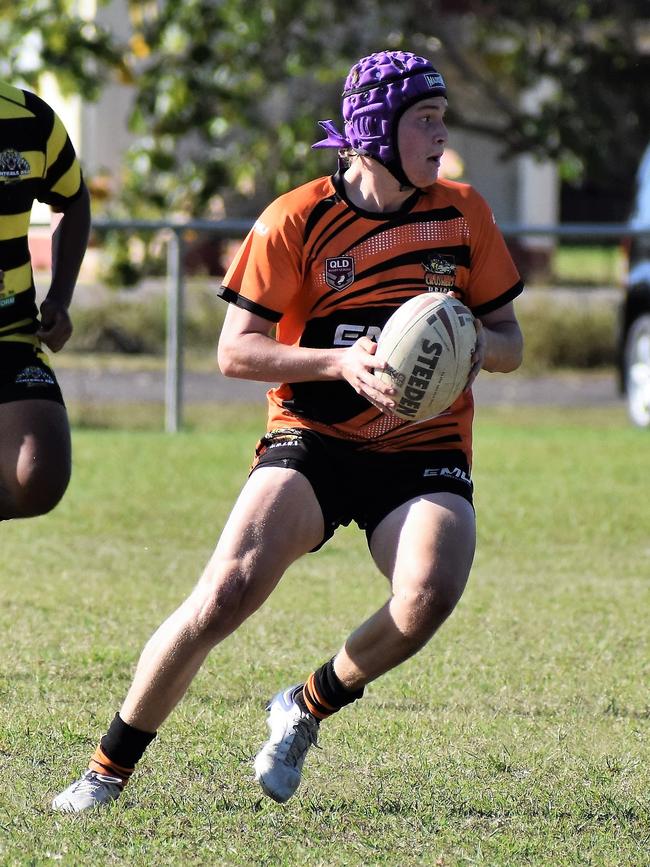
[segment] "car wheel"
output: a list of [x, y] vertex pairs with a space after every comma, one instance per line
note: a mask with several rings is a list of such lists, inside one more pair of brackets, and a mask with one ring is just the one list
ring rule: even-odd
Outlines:
[[628, 410], [631, 421], [639, 427], [650, 427], [650, 314], [644, 314], [634, 320], [628, 332], [625, 345], [625, 376]]

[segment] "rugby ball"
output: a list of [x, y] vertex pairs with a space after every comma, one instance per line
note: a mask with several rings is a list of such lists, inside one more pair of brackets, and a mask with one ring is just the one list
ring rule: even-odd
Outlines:
[[455, 297], [442, 293], [428, 293], [415, 296], [398, 307], [388, 320], [379, 338], [375, 357], [387, 363], [384, 371], [374, 371], [380, 379], [396, 388], [396, 404], [391, 413], [405, 420], [418, 421], [429, 419], [449, 408], [461, 394], [467, 382], [476, 341], [476, 330], [471, 312]]

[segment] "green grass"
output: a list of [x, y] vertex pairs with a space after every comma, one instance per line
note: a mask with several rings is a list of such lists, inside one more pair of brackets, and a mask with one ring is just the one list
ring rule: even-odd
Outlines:
[[551, 290], [523, 298], [517, 309], [517, 316], [524, 336], [525, 352], [522, 370], [531, 375], [538, 375], [550, 371], [569, 369], [586, 371], [614, 367], [617, 357], [617, 325], [618, 305], [610, 300], [589, 304], [589, 298], [583, 299], [559, 300]]
[[563, 286], [603, 286], [620, 284], [626, 267], [624, 251], [620, 244], [582, 245], [564, 243], [557, 246], [552, 256], [551, 268], [554, 281]]
[[323, 550], [296, 563], [265, 607], [211, 656], [184, 701], [168, 721], [121, 800], [103, 813], [67, 818], [48, 812], [49, 799], [80, 771], [126, 691], [140, 649], [155, 627], [188, 592], [208, 556], [246, 472], [264, 412], [233, 407], [195, 416], [193, 431], [173, 436], [151, 431], [74, 430], [74, 480], [61, 506], [47, 517], [2, 525], [1, 615], [4, 644], [0, 674], [0, 864], [5, 865], [412, 865], [610, 865], [649, 865], [650, 827], [648, 792], [650, 706], [647, 614], [650, 602], [650, 503], [647, 495], [650, 461], [647, 433], [630, 428], [621, 410], [483, 410], [477, 426], [475, 465], [479, 543], [472, 579], [455, 614], [426, 649], [369, 687], [365, 698], [324, 725], [320, 745], [308, 759], [302, 789], [286, 807], [261, 798], [251, 779], [251, 758], [266, 736], [263, 702], [279, 686], [297, 680], [337, 649], [346, 633], [385, 599], [386, 587], [370, 563], [362, 533], [343, 529]]

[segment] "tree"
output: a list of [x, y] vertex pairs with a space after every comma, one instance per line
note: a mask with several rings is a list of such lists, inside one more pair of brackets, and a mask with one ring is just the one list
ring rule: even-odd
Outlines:
[[125, 70], [122, 53], [111, 35], [94, 22], [82, 18], [74, 11], [78, 4], [73, 0], [27, 0], [19, 3], [7, 3], [0, 8], [0, 74], [4, 80], [21, 82], [37, 91], [41, 75], [46, 71], [55, 74], [63, 94], [83, 93], [85, 99], [95, 99], [101, 91], [107, 67], [124, 74]]
[[[616, 194], [621, 211], [611, 219], [624, 216], [633, 190], [634, 176], [639, 159], [650, 138], [650, 8], [646, 0], [620, 0], [615, 5], [605, 0], [513, 0], [505, 5], [486, 0], [467, 0], [461, 3], [424, 2], [411, 22], [414, 27], [425, 10], [438, 20], [437, 32], [447, 63], [457, 76], [461, 94], [475, 92], [469, 107], [452, 100], [452, 118], [458, 125], [501, 141], [504, 155], [528, 153], [557, 161], [563, 180], [574, 185], [592, 186], [604, 194]], [[460, 16], [442, 16], [445, 7], [463, 8]], [[532, 104], [521, 96], [536, 93]]]
[[[483, 134], [501, 142], [504, 155], [528, 153], [558, 161], [564, 180], [631, 192], [634, 168], [650, 136], [650, 16], [646, 0], [621, 0], [613, 6], [604, 0], [515, 0], [505, 4], [482, 0], [246, 0], [128, 0], [133, 35], [123, 46], [98, 26], [75, 17], [71, 0], [26, 0], [0, 15], [0, 53], [4, 75], [15, 74], [34, 86], [43, 68], [55, 72], [65, 87], [94, 97], [110, 69], [137, 91], [131, 126], [138, 139], [126, 159], [120, 208], [133, 216], [210, 215], [222, 198], [229, 213], [251, 213], [264, 201], [332, 165], [308, 146], [318, 136], [315, 119], [339, 116], [340, 85], [352, 59], [382, 47], [407, 48], [430, 56], [449, 80], [451, 124]], [[25, 53], [15, 46], [31, 43], [40, 50], [40, 62], [25, 69]]]

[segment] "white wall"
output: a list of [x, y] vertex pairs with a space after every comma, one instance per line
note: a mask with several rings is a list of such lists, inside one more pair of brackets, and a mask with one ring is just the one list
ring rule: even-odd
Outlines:
[[[110, 80], [105, 86], [97, 102], [83, 102], [80, 115], [81, 155], [85, 171], [90, 175], [105, 174], [117, 184], [123, 155], [132, 141], [132, 137], [128, 130], [128, 122], [133, 100], [133, 88]], [[131, 34], [131, 27], [126, 0], [113, 0], [107, 5], [97, 6], [95, 17], [97, 23], [109, 29], [121, 40], [126, 42]]]

